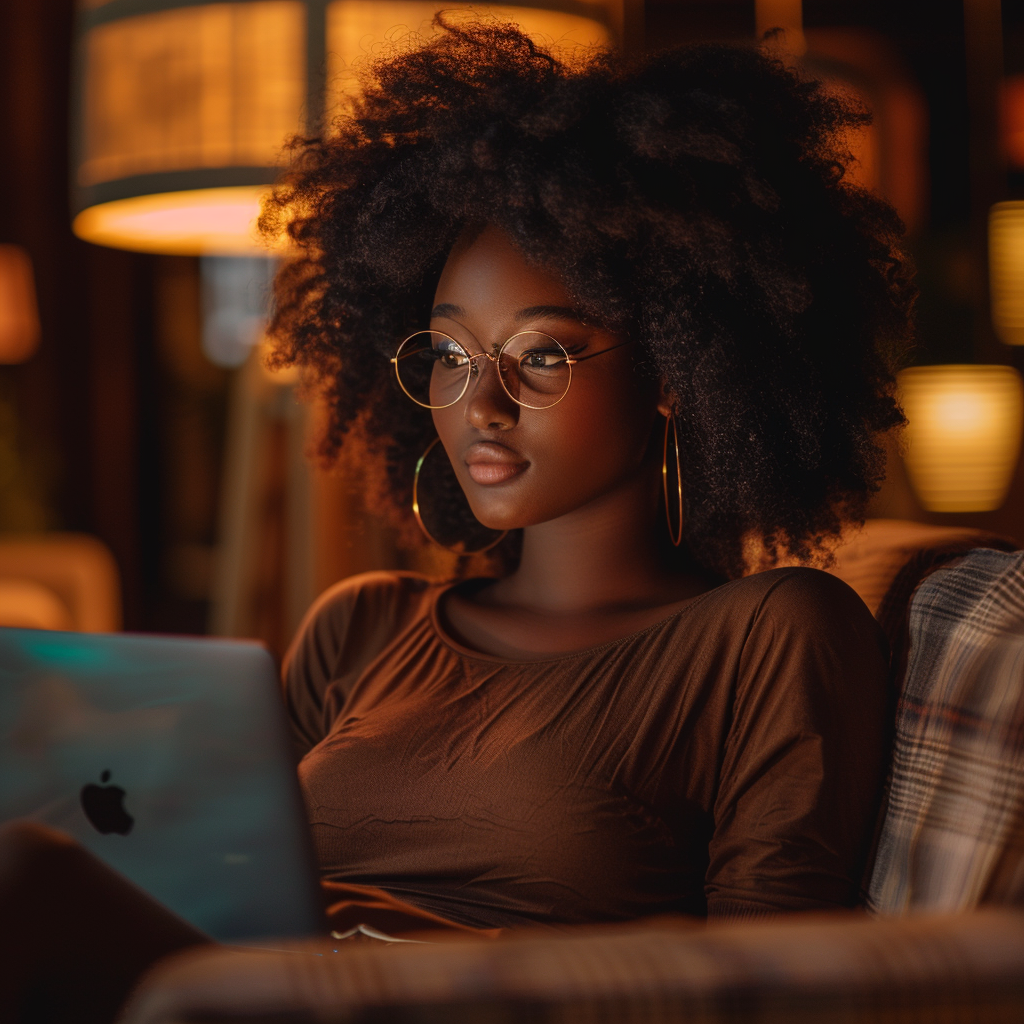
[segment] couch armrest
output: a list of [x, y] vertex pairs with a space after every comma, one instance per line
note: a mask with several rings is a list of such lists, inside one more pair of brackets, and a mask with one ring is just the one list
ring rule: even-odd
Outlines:
[[879, 920], [857, 913], [792, 917], [755, 923], [703, 925], [662, 921], [570, 931], [557, 935], [526, 932], [494, 940], [460, 939], [433, 944], [385, 946], [320, 944], [289, 952], [243, 951], [220, 947], [182, 953], [158, 964], [141, 982], [120, 1019], [126, 1024], [335, 1022], [399, 1020], [409, 1022], [616, 1020], [671, 1022], [807, 1022], [824, 1020], [906, 1022], [945, 1020], [998, 1022], [1024, 1020], [1024, 913], [988, 909], [958, 916]]

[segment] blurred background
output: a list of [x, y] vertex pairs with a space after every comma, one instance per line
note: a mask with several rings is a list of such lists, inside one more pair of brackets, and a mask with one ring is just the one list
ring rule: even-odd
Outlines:
[[[393, 34], [426, 29], [433, 9], [467, 5], [355, 0], [254, 0], [214, 3], [100, 0], [3, 0], [0, 8], [0, 617], [3, 622], [61, 627], [254, 636], [280, 655], [307, 605], [324, 587], [353, 572], [394, 565], [444, 571], [445, 563], [425, 547], [408, 550], [362, 505], [358, 467], [316, 468], [303, 456], [318, 413], [296, 400], [294, 378], [269, 374], [258, 359], [275, 256], [254, 243], [250, 224], [262, 190], [275, 178], [287, 135], [322, 123], [353, 83], [352, 68]], [[860, 160], [856, 176], [892, 201], [905, 221], [919, 270], [918, 353], [902, 384], [912, 429], [906, 458], [894, 450], [873, 516], [983, 528], [1024, 542], [1021, 375], [1024, 336], [1024, 4], [967, 0], [570, 0], [473, 7], [516, 18], [543, 38], [575, 43], [611, 42], [633, 50], [701, 40], [751, 41], [771, 27], [784, 29], [775, 42], [788, 58], [870, 105], [875, 125], [851, 143]]]

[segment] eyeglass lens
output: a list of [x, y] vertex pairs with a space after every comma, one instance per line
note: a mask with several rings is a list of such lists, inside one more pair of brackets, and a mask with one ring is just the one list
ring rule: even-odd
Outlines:
[[[472, 376], [478, 374], [488, 360], [482, 353], [474, 355], [453, 338], [440, 332], [422, 331], [411, 336], [400, 346], [395, 363], [399, 381], [404, 391], [417, 403], [428, 408], [444, 408], [457, 402], [465, 392]], [[512, 399], [529, 408], [547, 408], [557, 403], [566, 393], [571, 377], [571, 369], [566, 352], [555, 339], [537, 332], [524, 332], [508, 340], [501, 350], [497, 368], [502, 385]]]

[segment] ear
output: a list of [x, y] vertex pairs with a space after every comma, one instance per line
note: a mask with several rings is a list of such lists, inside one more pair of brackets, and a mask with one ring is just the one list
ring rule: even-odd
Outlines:
[[669, 391], [665, 381], [661, 380], [659, 384], [657, 410], [661, 415], [667, 417], [671, 415], [677, 404], [676, 397]]

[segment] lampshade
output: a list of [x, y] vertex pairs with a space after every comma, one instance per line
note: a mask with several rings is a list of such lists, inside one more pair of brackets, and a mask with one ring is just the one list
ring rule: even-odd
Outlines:
[[23, 362], [33, 354], [38, 345], [40, 334], [40, 328], [31, 262], [27, 252], [18, 245], [0, 245], [0, 364], [14, 364]]
[[549, 44], [607, 44], [621, 0], [579, 0], [511, 5], [371, 0], [225, 0], [213, 4], [178, 0], [81, 0], [76, 41], [72, 185], [75, 234], [91, 242], [134, 250], [183, 254], [234, 255], [268, 251], [254, 230], [261, 197], [280, 171], [287, 139], [298, 132], [316, 130], [325, 116], [337, 112], [344, 94], [355, 87], [358, 63], [411, 31], [428, 36], [433, 15], [439, 10], [510, 20]]
[[1000, 365], [944, 365], [910, 368], [898, 376], [903, 407], [908, 420], [906, 463], [910, 480], [924, 508], [941, 512], [989, 511], [1002, 505], [1020, 453], [1022, 427], [1024, 423], [1024, 391], [1019, 374], [1011, 367]]
[[1012, 345], [1024, 345], [1024, 201], [1001, 202], [992, 207], [989, 217], [989, 260], [992, 319], [996, 332], [1004, 343]]

